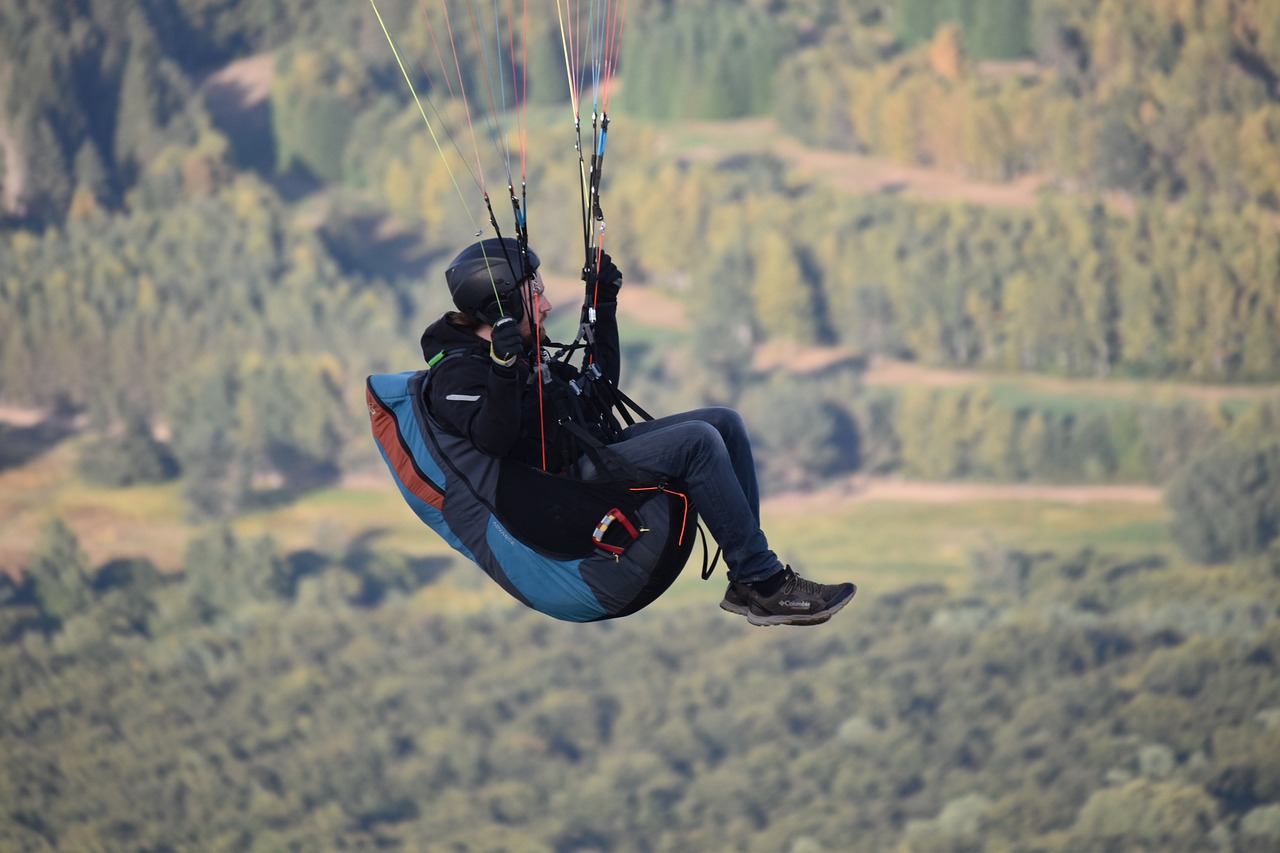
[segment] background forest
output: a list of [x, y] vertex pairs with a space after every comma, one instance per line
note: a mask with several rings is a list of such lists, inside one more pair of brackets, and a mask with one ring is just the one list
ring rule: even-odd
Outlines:
[[[658, 414], [712, 402], [741, 408], [759, 446], [771, 539], [821, 580], [857, 575], [859, 602], [821, 630], [756, 631], [714, 609], [721, 588], [684, 580], [649, 610], [614, 624], [568, 626], [517, 609], [399, 507], [368, 436], [361, 381], [370, 372], [416, 369], [420, 328], [447, 306], [440, 271], [485, 220], [479, 193], [457, 188], [465, 156], [432, 140], [370, 5], [344, 0], [10, 0], [0, 5], [0, 849], [26, 850], [887, 851], [1262, 851], [1280, 848], [1280, 3], [1263, 0], [680, 0], [631, 0], [625, 30], [604, 192], [610, 251], [627, 276], [623, 301], [663, 310], [624, 317], [625, 390]], [[515, 32], [527, 74], [530, 233], [568, 316], [581, 246], [576, 155], [556, 4], [539, 0]], [[425, 69], [442, 0], [377, 4], [439, 126], [462, 137], [468, 110]], [[889, 482], [1016, 496], [953, 505], [855, 501], [860, 484]], [[485, 54], [461, 39], [456, 72], [472, 86], [485, 75]], [[1161, 498], [1128, 505], [1126, 488]]]

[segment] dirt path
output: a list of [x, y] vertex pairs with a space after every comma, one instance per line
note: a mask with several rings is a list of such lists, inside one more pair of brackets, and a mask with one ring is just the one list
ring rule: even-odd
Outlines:
[[46, 420], [49, 414], [41, 409], [30, 407], [0, 404], [0, 424], [18, 427], [29, 427], [34, 426]]
[[269, 96], [275, 56], [274, 52], [266, 52], [230, 63], [208, 77], [203, 84], [207, 95], [219, 102], [213, 106], [228, 110], [245, 110], [265, 102]]
[[1036, 202], [1036, 192], [1048, 182], [1042, 176], [1028, 176], [1009, 183], [979, 182], [946, 172], [902, 165], [884, 158], [810, 148], [794, 139], [780, 137], [771, 146], [773, 152], [797, 166], [810, 177], [820, 177], [827, 186], [858, 193], [893, 193], [930, 201], [964, 201], [984, 205], [1015, 207], [1031, 207]]
[[915, 363], [878, 358], [872, 360], [863, 378], [866, 385], [883, 387], [918, 386], [942, 388], [968, 385], [1002, 383], [1021, 385], [1037, 392], [1066, 395], [1079, 394], [1120, 397], [1136, 400], [1168, 397], [1218, 403], [1234, 400], [1259, 400], [1280, 395], [1280, 385], [1204, 385], [1185, 382], [1163, 382], [1111, 379], [1068, 378], [1026, 373], [1000, 372], [928, 367]]
[[769, 151], [791, 164], [805, 177], [818, 178], [827, 186], [854, 193], [891, 193], [928, 201], [962, 201], [993, 206], [1029, 207], [1035, 204], [1037, 191], [1049, 183], [1045, 176], [1031, 175], [1006, 183], [979, 181], [939, 170], [904, 165], [885, 158], [811, 147], [779, 131], [773, 119], [753, 117], [741, 120], [683, 124], [663, 136], [661, 142], [673, 155], [690, 159], [710, 159], [736, 153]]

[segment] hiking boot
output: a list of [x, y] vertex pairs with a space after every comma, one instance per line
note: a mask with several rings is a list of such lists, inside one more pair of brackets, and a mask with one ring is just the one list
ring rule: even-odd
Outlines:
[[730, 581], [720, 605], [722, 609], [731, 613], [742, 616], [747, 616], [749, 611], [751, 591], [749, 585]]
[[853, 583], [831, 584], [821, 584], [801, 578], [789, 566], [784, 569], [785, 579], [774, 594], [767, 596], [752, 588], [747, 618], [752, 625], [767, 626], [787, 624], [794, 625], [814, 625], [823, 623], [852, 600], [856, 592], [856, 587]]

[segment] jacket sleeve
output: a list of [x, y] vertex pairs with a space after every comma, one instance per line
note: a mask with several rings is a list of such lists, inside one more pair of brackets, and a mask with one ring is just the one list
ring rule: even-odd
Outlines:
[[436, 369], [441, 371], [430, 384], [430, 400], [432, 412], [445, 428], [469, 439], [480, 451], [493, 456], [505, 456], [515, 444], [521, 430], [521, 392], [515, 367], [505, 369], [492, 364], [490, 360], [467, 357], [441, 363]]
[[616, 387], [619, 383], [621, 368], [620, 338], [617, 317], [617, 300], [599, 301], [596, 306], [595, 345], [596, 361], [605, 377]]

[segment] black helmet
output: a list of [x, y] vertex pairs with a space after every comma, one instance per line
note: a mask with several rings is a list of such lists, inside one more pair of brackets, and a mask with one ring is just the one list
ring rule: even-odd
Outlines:
[[502, 316], [509, 316], [518, 321], [524, 316], [524, 301], [519, 291], [520, 285], [532, 278], [539, 265], [539, 259], [535, 253], [515, 239], [503, 237], [485, 239], [466, 248], [451, 261], [446, 270], [445, 277], [454, 303], [459, 311], [492, 325]]

